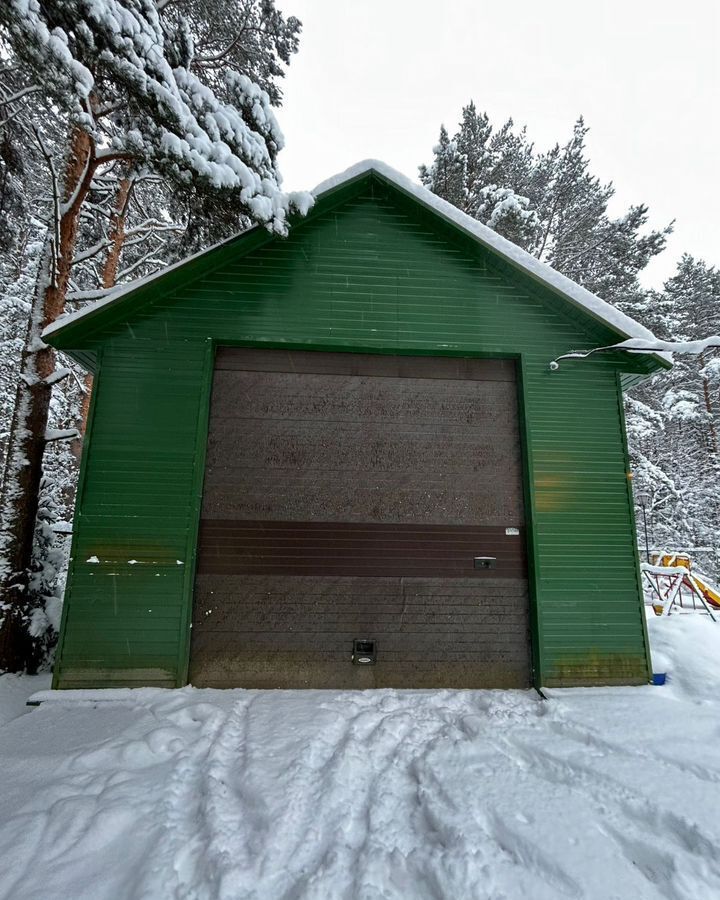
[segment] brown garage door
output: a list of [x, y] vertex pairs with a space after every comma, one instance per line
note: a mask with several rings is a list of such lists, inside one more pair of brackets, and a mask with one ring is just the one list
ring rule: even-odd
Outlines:
[[[513, 361], [394, 356], [222, 348], [218, 352], [214, 377], [193, 618], [190, 679], [196, 686], [297, 687], [473, 687], [528, 686], [530, 678], [528, 601], [515, 372]], [[376, 664], [352, 664], [353, 640], [372, 641]]]

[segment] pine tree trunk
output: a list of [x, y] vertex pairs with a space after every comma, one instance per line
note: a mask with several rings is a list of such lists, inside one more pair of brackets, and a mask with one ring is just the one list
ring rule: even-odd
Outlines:
[[110, 224], [109, 236], [110, 246], [102, 269], [102, 287], [108, 289], [115, 286], [121, 253], [125, 238], [126, 218], [127, 208], [132, 182], [131, 178], [127, 175], [119, 181], [115, 205]]
[[[125, 237], [127, 206], [132, 184], [132, 180], [128, 175], [120, 180], [114, 208], [110, 223], [109, 237], [110, 245], [102, 270], [102, 287], [106, 289], [114, 287]], [[84, 436], [87, 426], [93, 383], [92, 375], [88, 374], [83, 378], [84, 388], [78, 425], [78, 431]], [[79, 457], [82, 451], [82, 440], [77, 440], [73, 446], [73, 452]]]
[[30, 588], [34, 535], [40, 488], [51, 388], [48, 380], [55, 368], [55, 352], [41, 341], [41, 331], [62, 313], [69, 282], [81, 207], [92, 180], [92, 141], [84, 131], [75, 128], [71, 136], [59, 217], [54, 236], [48, 239], [21, 360], [21, 371], [9, 440], [3, 483], [0, 531], [0, 671], [36, 671], [44, 655], [44, 634], [33, 634], [33, 618], [43, 599], [33, 595]]

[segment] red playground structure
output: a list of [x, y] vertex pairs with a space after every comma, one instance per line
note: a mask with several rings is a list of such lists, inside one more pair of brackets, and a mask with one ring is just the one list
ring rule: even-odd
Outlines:
[[720, 610], [720, 588], [709, 582], [706, 577], [692, 571], [690, 558], [687, 554], [662, 552], [651, 552], [650, 563], [643, 563], [641, 567], [644, 576], [650, 584], [652, 595], [652, 605], [656, 615], [669, 615], [674, 608], [678, 610], [704, 610], [715, 621], [712, 609]]

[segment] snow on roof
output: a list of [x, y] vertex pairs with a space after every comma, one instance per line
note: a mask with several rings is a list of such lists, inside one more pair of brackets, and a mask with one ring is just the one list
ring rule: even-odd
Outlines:
[[[366, 159], [318, 184], [311, 194], [316, 198], [369, 172], [374, 172], [426, 207], [456, 226], [478, 242], [563, 297], [601, 322], [628, 338], [640, 338], [647, 341], [656, 340], [652, 332], [607, 302], [598, 297], [465, 213], [380, 160]], [[49, 336], [68, 325], [118, 301], [123, 297], [208, 252], [239, 237], [236, 235], [147, 277], [125, 285], [74, 313], [60, 317], [43, 331], [43, 337]], [[651, 354], [664, 360], [671, 360], [670, 353], [655, 351]], [[260, 227], [255, 226], [242, 234]]]

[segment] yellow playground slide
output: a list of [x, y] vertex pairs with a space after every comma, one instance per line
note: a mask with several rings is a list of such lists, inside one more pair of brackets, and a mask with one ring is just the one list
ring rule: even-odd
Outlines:
[[[692, 570], [692, 578], [707, 603], [716, 608], [720, 609], [720, 587], [712, 583], [704, 576], [699, 575], [697, 570]], [[691, 567], [690, 557], [685, 554], [656, 553], [651, 554], [651, 561], [654, 566], [686, 568], [690, 573]], [[682, 579], [686, 586], [693, 589], [688, 579]]]
[[693, 572], [694, 578], [706, 601], [711, 605], [720, 609], [720, 588], [708, 582], [702, 577], [700, 577], [697, 573]]

